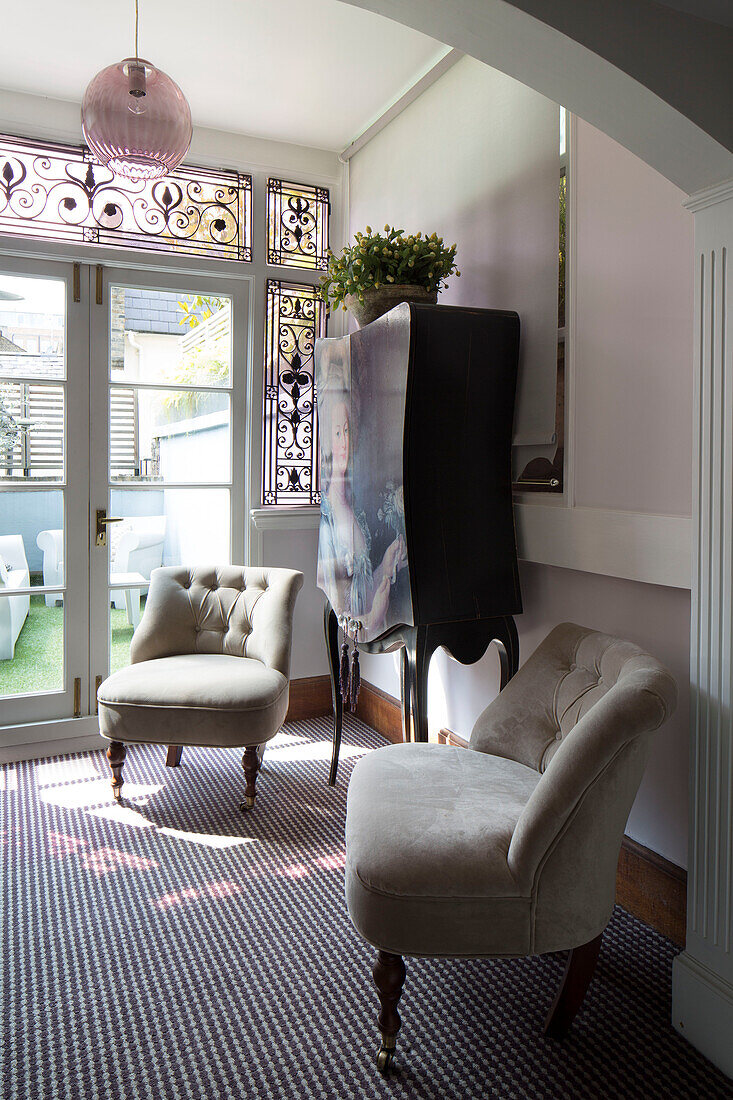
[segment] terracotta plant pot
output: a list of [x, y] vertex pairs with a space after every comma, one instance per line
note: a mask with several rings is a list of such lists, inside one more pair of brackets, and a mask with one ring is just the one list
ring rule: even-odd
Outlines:
[[363, 292], [363, 304], [356, 295], [346, 295], [345, 304], [360, 328], [373, 321], [403, 301], [419, 304], [437, 304], [438, 290], [430, 291], [418, 285], [402, 284], [395, 284], [368, 289]]

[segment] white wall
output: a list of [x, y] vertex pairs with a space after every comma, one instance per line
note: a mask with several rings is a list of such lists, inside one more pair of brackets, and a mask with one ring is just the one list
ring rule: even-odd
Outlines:
[[[329, 180], [341, 176], [336, 154], [329, 151], [197, 126], [194, 130], [190, 153], [186, 159], [187, 163], [225, 168], [230, 167], [251, 171], [276, 169], [284, 173], [296, 173], [295, 179]], [[0, 89], [0, 132], [27, 137], [81, 143], [80, 104], [31, 94]]]
[[380, 230], [386, 222], [410, 232], [438, 232], [449, 244], [455, 241], [461, 278], [452, 277], [440, 299], [441, 303], [519, 310], [522, 325], [515, 434], [525, 444], [549, 443], [554, 429], [554, 382], [551, 369], [556, 357], [559, 111], [557, 105], [506, 76], [468, 57], [461, 60], [350, 160], [350, 234], [369, 225]]
[[[690, 506], [692, 398], [692, 218], [681, 206], [683, 194], [660, 175], [590, 126], [578, 124], [573, 152], [573, 285], [568, 419], [569, 469], [566, 499], [553, 502], [569, 516], [574, 508], [688, 515]], [[678, 712], [659, 737], [629, 823], [631, 836], [682, 866], [686, 864], [689, 644], [689, 593], [682, 589], [599, 575], [590, 562], [586, 573], [523, 562], [522, 577], [525, 613], [517, 619], [523, 660], [556, 622], [569, 620], [630, 638], [669, 664], [681, 688]], [[442, 135], [418, 101], [353, 159], [350, 185], [351, 223], [395, 221], [393, 210], [403, 211], [406, 193], [414, 198], [426, 147], [430, 148], [436, 178], [430, 180], [430, 195], [440, 196], [448, 225], [462, 217], [465, 240], [485, 240], [486, 224], [503, 215], [505, 195], [494, 196], [492, 173], [457, 176], [444, 160], [453, 143], [439, 144]], [[444, 724], [467, 736], [478, 713], [496, 695], [499, 664], [492, 653], [474, 666], [462, 667], [439, 652], [430, 671], [429, 698], [431, 736]], [[511, 267], [519, 259], [504, 249], [490, 279], [482, 278], [480, 264], [469, 265], [460, 294], [475, 305], [497, 306], [496, 287], [511, 284]], [[362, 660], [363, 677], [394, 695], [399, 691], [398, 663], [390, 656]], [[478, 110], [461, 119], [461, 142], [472, 147], [491, 145], [486, 114]], [[458, 66], [430, 90], [435, 95], [461, 95], [455, 82], [480, 80], [479, 72]], [[527, 248], [542, 248], [542, 242], [528, 240]], [[527, 264], [540, 271], [539, 257]], [[399, 125], [399, 143], [391, 131]]]
[[324, 675], [328, 672], [323, 629], [323, 617], [324, 597], [315, 584], [318, 535], [317, 529], [297, 530], [268, 530], [260, 532], [262, 543], [262, 560], [268, 567], [276, 566], [301, 570], [304, 574], [304, 584], [297, 601], [294, 618], [291, 672], [292, 678], [298, 678]]

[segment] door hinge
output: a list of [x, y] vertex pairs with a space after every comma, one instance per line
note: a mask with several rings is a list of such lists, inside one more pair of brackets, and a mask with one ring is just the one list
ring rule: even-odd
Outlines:
[[81, 300], [81, 263], [73, 263], [73, 302], [78, 304]]
[[103, 305], [103, 275], [104, 269], [102, 265], [96, 265], [96, 305]]
[[98, 714], [98, 692], [101, 685], [103, 681], [103, 677], [99, 674], [95, 679], [95, 714]]
[[81, 717], [81, 678], [77, 676], [74, 680], [73, 718], [77, 718]]

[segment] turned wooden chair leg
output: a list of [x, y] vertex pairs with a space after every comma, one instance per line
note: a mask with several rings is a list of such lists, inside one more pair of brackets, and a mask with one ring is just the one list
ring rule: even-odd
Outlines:
[[545, 1021], [544, 1033], [547, 1037], [560, 1040], [566, 1037], [573, 1020], [581, 1005], [593, 975], [600, 949], [602, 937], [602, 933], [594, 939], [570, 951], [567, 962], [565, 972], [554, 1002]]
[[379, 950], [373, 970], [373, 976], [377, 989], [381, 1007], [378, 1019], [381, 1035], [381, 1044], [377, 1057], [377, 1067], [382, 1074], [388, 1073], [396, 1047], [396, 1037], [401, 1025], [401, 1020], [396, 1007], [401, 997], [406, 973], [403, 957]]
[[170, 745], [168, 748], [166, 759], [166, 766], [171, 767], [175, 767], [179, 766], [182, 756], [182, 746]]
[[122, 772], [126, 756], [126, 746], [121, 742], [112, 740], [106, 753], [113, 775], [112, 784], [112, 788], [115, 800], [120, 802], [121, 798], [121, 791], [124, 781], [122, 777]]
[[256, 777], [261, 765], [261, 755], [259, 751], [260, 746], [248, 746], [245, 750], [243, 755], [242, 762], [246, 780], [245, 797], [244, 801], [240, 805], [240, 810], [250, 809], [254, 807], [256, 794]]

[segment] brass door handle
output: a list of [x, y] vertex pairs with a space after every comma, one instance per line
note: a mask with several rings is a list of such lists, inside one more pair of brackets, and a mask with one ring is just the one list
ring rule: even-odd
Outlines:
[[106, 529], [107, 525], [119, 522], [123, 522], [124, 517], [108, 517], [106, 514], [106, 509], [96, 509], [96, 525], [95, 546], [100, 547], [107, 546]]

